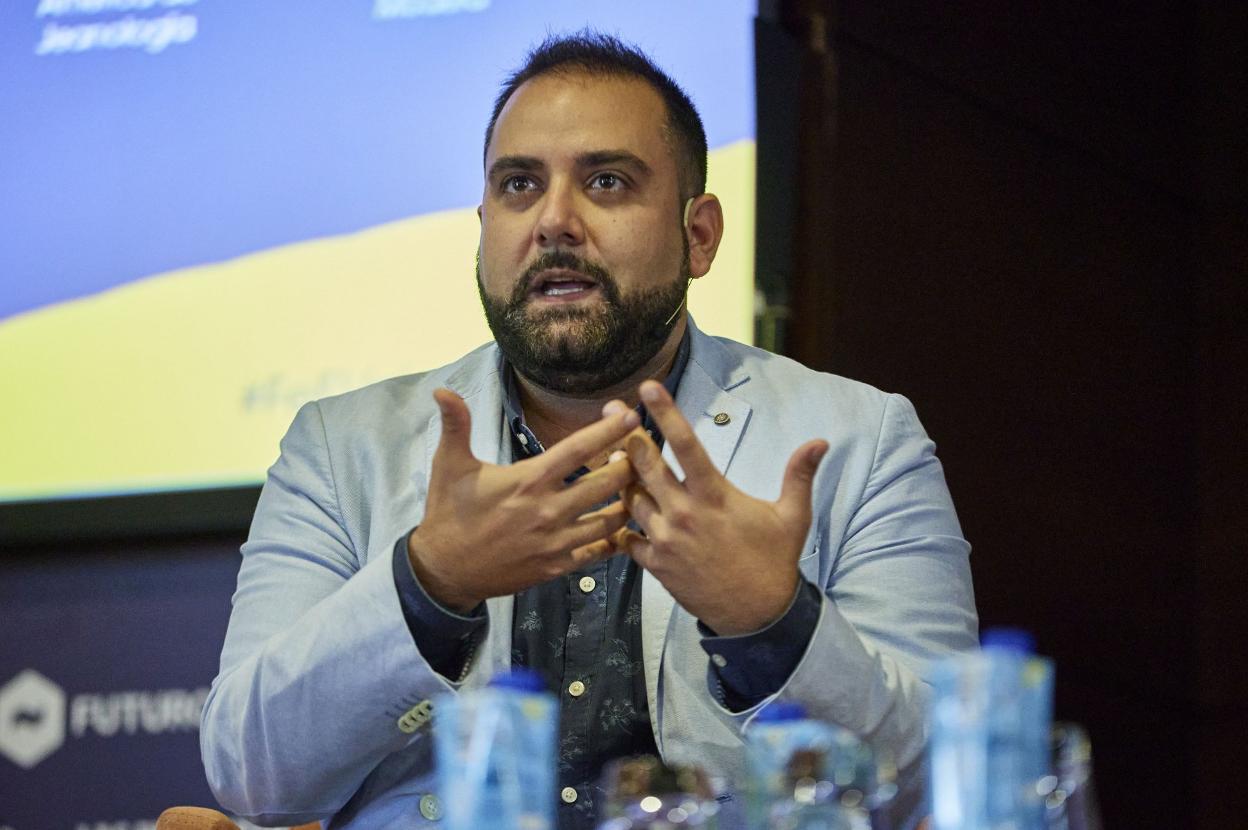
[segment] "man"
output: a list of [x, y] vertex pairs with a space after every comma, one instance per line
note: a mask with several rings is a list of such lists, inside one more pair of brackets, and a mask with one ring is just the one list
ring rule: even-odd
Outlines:
[[328, 819], [331, 828], [436, 822], [429, 700], [521, 663], [542, 671], [560, 696], [560, 828], [592, 827], [598, 772], [610, 757], [656, 750], [670, 761], [697, 762], [724, 783], [727, 826], [739, 820], [731, 787], [742, 771], [741, 731], [766, 702], [781, 696], [868, 739], [902, 769], [902, 813], [911, 813], [922, 784], [926, 660], [976, 644], [968, 556], [933, 449], [907, 401], [696, 330], [683, 308], [687, 285], [709, 271], [722, 233], [721, 205], [705, 188], [706, 141], [699, 118], [685, 94], [643, 55], [608, 37], [548, 39], [504, 86], [487, 131], [478, 272], [481, 299], [496, 341], [441, 369], [307, 405], [299, 412], [266, 483], [243, 557], [220, 673], [205, 707], [202, 740], [208, 776], [222, 804], [263, 824]]

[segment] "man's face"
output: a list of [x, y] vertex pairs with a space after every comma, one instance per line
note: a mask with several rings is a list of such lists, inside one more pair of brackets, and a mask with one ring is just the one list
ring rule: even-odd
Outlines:
[[667, 323], [682, 301], [689, 267], [674, 154], [664, 136], [665, 108], [659, 94], [641, 80], [556, 73], [532, 79], [517, 89], [499, 115], [486, 156], [486, 181], [480, 212], [482, 225], [477, 278], [488, 323], [504, 353], [521, 374], [550, 391], [588, 396], [624, 381], [645, 366], [683, 327], [681, 319]]

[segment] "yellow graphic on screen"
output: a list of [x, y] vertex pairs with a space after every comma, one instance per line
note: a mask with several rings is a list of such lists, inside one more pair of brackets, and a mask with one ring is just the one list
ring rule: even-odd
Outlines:
[[[105, 292], [20, 315], [0, 324], [0, 501], [258, 483], [275, 457], [279, 441], [300, 403], [389, 377], [438, 367], [489, 339], [472, 275], [479, 228], [473, 207], [411, 218], [349, 234], [288, 245], [223, 262], [159, 274]], [[691, 287], [689, 305], [703, 330], [748, 342], [752, 339], [754, 190], [754, 142], [744, 141], [711, 151], [710, 187], [724, 202], [726, 229], [713, 271]]]

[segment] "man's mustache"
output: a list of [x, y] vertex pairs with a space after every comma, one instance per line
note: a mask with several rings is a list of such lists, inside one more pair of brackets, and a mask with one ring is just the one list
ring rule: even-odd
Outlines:
[[613, 278], [606, 269], [567, 251], [551, 251], [541, 255], [527, 267], [514, 287], [510, 305], [517, 307], [523, 304], [536, 286], [539, 273], [553, 269], [568, 271], [583, 275], [600, 286], [608, 300], [616, 301], [618, 297], [618, 289]]

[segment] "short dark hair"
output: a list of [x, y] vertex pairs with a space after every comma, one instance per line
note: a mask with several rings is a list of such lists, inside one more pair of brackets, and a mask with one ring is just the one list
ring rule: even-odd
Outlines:
[[528, 80], [555, 72], [581, 72], [592, 75], [633, 77], [648, 83], [662, 98], [667, 114], [665, 137], [672, 147], [678, 170], [681, 201], [705, 192], [707, 171], [707, 140], [701, 119], [689, 96], [641, 50], [612, 36], [588, 30], [569, 35], [550, 35], [529, 53], [522, 65], [507, 77], [496, 99], [486, 132], [483, 152], [487, 153], [500, 112], [517, 89]]

